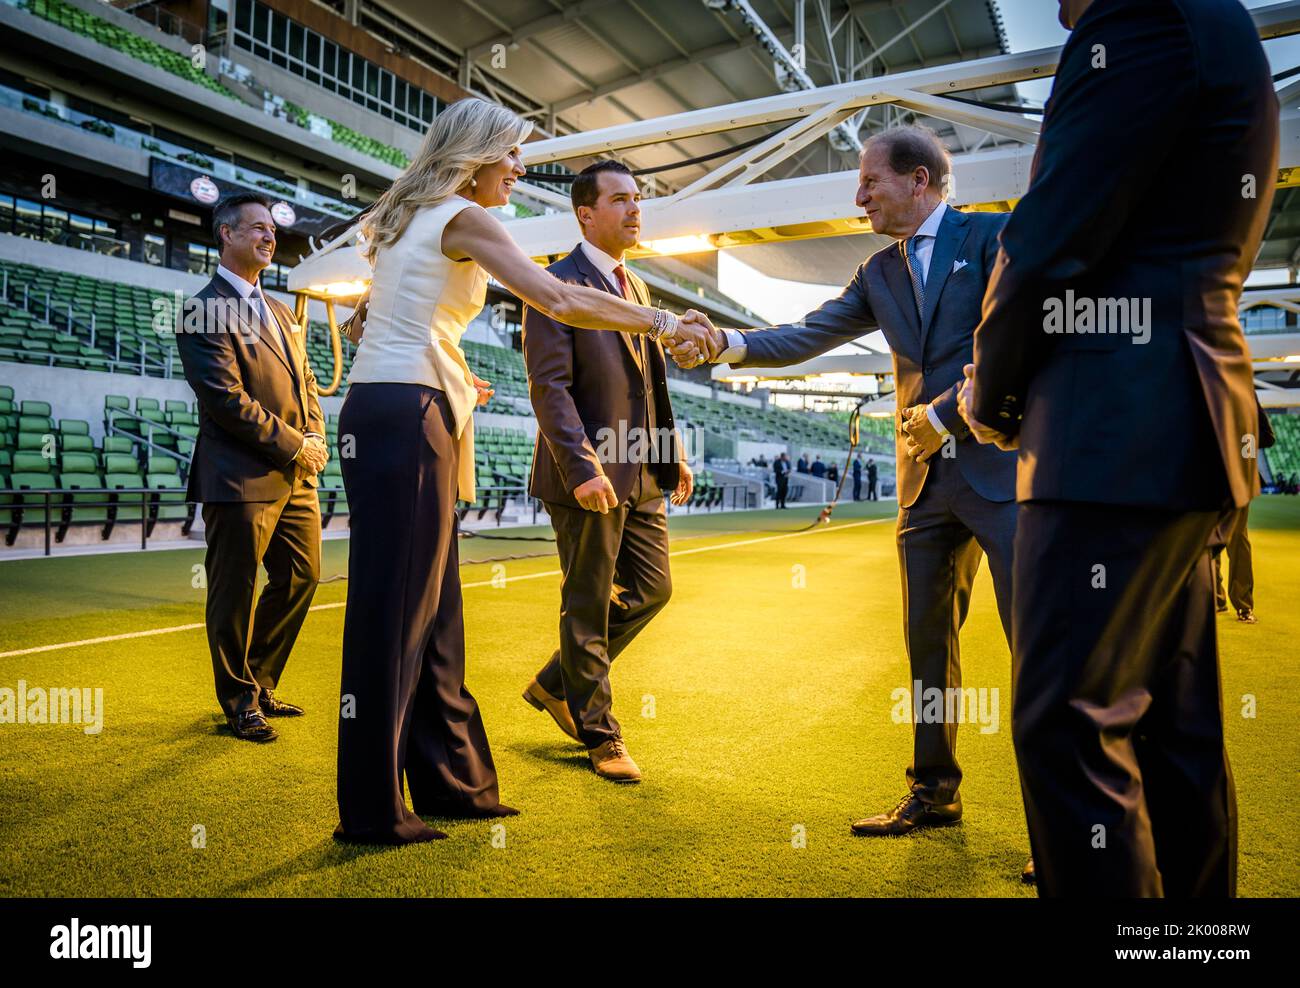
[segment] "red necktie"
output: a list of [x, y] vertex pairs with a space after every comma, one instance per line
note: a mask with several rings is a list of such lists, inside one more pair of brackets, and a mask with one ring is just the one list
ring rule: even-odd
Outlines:
[[620, 264], [614, 268], [614, 273], [619, 286], [622, 297], [626, 300], [628, 299], [628, 286], [624, 267]]

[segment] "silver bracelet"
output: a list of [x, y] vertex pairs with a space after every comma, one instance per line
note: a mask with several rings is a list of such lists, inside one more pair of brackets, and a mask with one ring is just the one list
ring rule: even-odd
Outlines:
[[647, 331], [646, 336], [653, 341], [659, 341], [665, 334], [670, 338], [674, 337], [678, 320], [674, 314], [663, 308], [656, 308], [651, 328]]

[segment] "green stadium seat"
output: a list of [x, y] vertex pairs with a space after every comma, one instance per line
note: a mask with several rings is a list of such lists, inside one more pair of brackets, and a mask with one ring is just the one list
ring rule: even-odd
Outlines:
[[164, 411], [170, 413], [189, 413], [189, 407], [187, 402], [173, 399], [167, 399], [164, 403]]
[[53, 456], [55, 436], [49, 432], [19, 432], [17, 439], [17, 448], [21, 450], [47, 450]]
[[105, 436], [102, 441], [101, 445], [101, 449], [105, 454], [111, 453], [134, 454], [135, 443], [129, 438], [122, 436]]
[[175, 461], [172, 459], [173, 468], [172, 472], [150, 472], [146, 474], [145, 486], [155, 490], [164, 492], [156, 495], [157, 512], [154, 516], [156, 520], [183, 520], [189, 518], [189, 508], [186, 503], [185, 483], [175, 471]]
[[18, 419], [18, 432], [27, 432], [53, 433], [53, 419], [47, 415], [43, 416], [23, 413]]
[[52, 415], [50, 403], [42, 401], [25, 400], [21, 402], [20, 410], [22, 416], [36, 416], [48, 419]]
[[[175, 458], [163, 455], [149, 455], [147, 463], [146, 472], [149, 476], [174, 475], [179, 475], [178, 463]], [[151, 481], [150, 486], [154, 486]]]
[[[64, 505], [62, 523], [57, 538], [61, 542], [69, 524], [93, 523], [104, 523], [108, 518], [107, 496], [100, 494], [89, 494], [81, 495], [73, 494], [68, 496], [68, 503]], [[102, 477], [95, 473], [70, 473], [66, 472], [59, 475], [59, 486], [68, 490], [74, 490], [88, 488], [102, 488], [104, 485]]]
[[45, 474], [52, 473], [52, 461], [38, 452], [20, 451], [13, 454], [13, 470], [15, 475], [21, 474], [23, 475], [40, 473]]
[[130, 402], [125, 396], [115, 395], [106, 395], [104, 407], [106, 411], [110, 409], [128, 411], [130, 410]]
[[12, 402], [14, 398], [14, 391], [11, 385], [0, 385], [0, 399]]
[[[145, 412], [159, 412], [160, 408], [158, 400], [150, 397], [137, 397], [135, 403], [135, 412], [143, 416]], [[157, 421], [165, 421], [161, 416]]]
[[62, 474], [82, 475], [96, 473], [98, 469], [97, 457], [93, 453], [75, 452], [64, 452], [60, 464]]
[[59, 432], [64, 435], [78, 435], [89, 436], [90, 432], [89, 423], [83, 420], [59, 419]]
[[93, 440], [87, 435], [80, 435], [76, 434], [70, 435], [61, 434], [59, 441], [60, 449], [65, 454], [72, 452], [83, 453], [95, 451]]
[[122, 453], [106, 453], [104, 455], [104, 472], [109, 475], [115, 475], [130, 474], [139, 476], [139, 464], [134, 456]]

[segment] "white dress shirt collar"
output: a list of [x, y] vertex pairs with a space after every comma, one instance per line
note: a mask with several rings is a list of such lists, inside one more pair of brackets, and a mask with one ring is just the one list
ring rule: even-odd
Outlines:
[[606, 278], [612, 286], [618, 287], [618, 282], [614, 272], [614, 268], [624, 265], [622, 261], [616, 259], [584, 238], [580, 245], [587, 257], [597, 269], [602, 276]]
[[258, 285], [250, 282], [219, 264], [217, 274], [222, 276], [239, 294], [241, 298], [248, 298], [254, 290], [258, 289]]
[[919, 227], [915, 236], [927, 236], [932, 238], [937, 236], [942, 220], [948, 207], [946, 202], [941, 200]]

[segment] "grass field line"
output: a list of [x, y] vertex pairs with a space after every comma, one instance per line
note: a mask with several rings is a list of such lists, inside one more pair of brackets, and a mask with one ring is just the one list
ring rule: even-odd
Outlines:
[[[55, 643], [21, 649], [0, 652], [0, 659], [15, 657], [64, 649], [204, 629], [205, 623], [191, 623], [182, 625], [136, 631], [75, 641]], [[829, 531], [837, 531], [894, 520], [890, 518], [878, 518], [820, 527], [729, 542], [669, 552], [670, 558], [765, 543]], [[561, 570], [555, 569], [462, 584], [462, 589], [473, 589], [532, 579], [561, 575]], [[323, 611], [347, 606], [345, 601], [312, 605], [310, 611]]]

